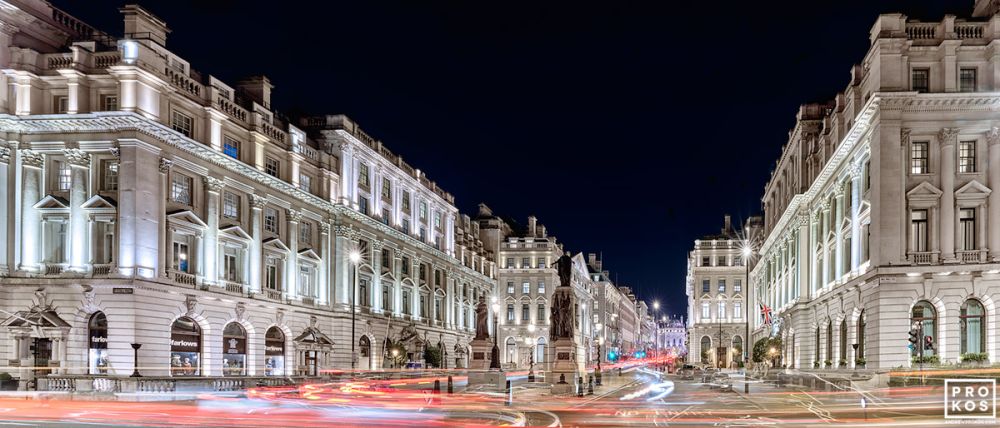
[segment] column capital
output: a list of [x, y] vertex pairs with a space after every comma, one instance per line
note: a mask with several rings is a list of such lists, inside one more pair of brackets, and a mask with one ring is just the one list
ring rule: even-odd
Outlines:
[[810, 222], [810, 216], [805, 214], [801, 214], [796, 216], [796, 226], [801, 227], [805, 227], [809, 226]]
[[836, 186], [834, 187], [833, 192], [834, 197], [839, 198], [843, 197], [845, 193], [845, 191], [843, 183], [838, 182]]
[[987, 141], [989, 146], [1000, 144], [1000, 128], [996, 127], [992, 127], [986, 134]]
[[299, 222], [302, 220], [303, 216], [301, 211], [297, 211], [293, 209], [286, 209], [286, 215], [288, 222]]
[[320, 233], [323, 235], [329, 235], [330, 233], [331, 228], [329, 224], [325, 222], [320, 222], [319, 225]]
[[73, 166], [84, 167], [89, 167], [90, 160], [90, 156], [85, 152], [79, 149], [72, 148], [74, 149], [65, 149], [64, 151], [65, 157], [68, 163]]
[[204, 176], [203, 179], [207, 191], [219, 193], [225, 186], [224, 180], [209, 176]]
[[0, 163], [9, 164], [11, 155], [12, 149], [6, 145], [0, 145]]
[[901, 128], [900, 131], [900, 142], [901, 146], [905, 147], [908, 146], [910, 142], [911, 130], [910, 128]]
[[371, 245], [374, 252], [380, 254], [383, 247], [383, 242], [379, 240], [372, 240]]
[[340, 237], [352, 238], [354, 234], [353, 230], [350, 226], [346, 225], [335, 225], [333, 228], [335, 236]]
[[172, 168], [173, 162], [172, 160], [162, 157], [159, 159], [159, 163], [158, 168], [161, 173], [168, 173], [171, 168]]
[[43, 164], [44, 160], [43, 156], [29, 149], [21, 149], [20, 153], [22, 160], [22, 165], [25, 166], [37, 168], [41, 168]]
[[959, 133], [959, 128], [951, 127], [941, 129], [938, 136], [942, 147], [955, 144], [957, 141]]
[[848, 168], [848, 173], [852, 180], [858, 179], [862, 176], [863, 166], [861, 162], [851, 162]]
[[265, 205], [266, 207], [267, 201], [266, 197], [255, 194], [249, 194], [249, 202], [252, 209], [263, 209]]
[[399, 248], [392, 248], [394, 258], [401, 258], [403, 254], [403, 251]]

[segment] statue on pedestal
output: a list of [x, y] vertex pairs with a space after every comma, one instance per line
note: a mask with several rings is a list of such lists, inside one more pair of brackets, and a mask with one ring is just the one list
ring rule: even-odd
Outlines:
[[565, 252], [553, 265], [557, 267], [557, 271], [560, 279], [560, 286], [570, 287], [572, 280], [572, 260], [568, 252]]
[[553, 302], [551, 306], [551, 320], [550, 339], [555, 340], [561, 338], [569, 338], [573, 336], [573, 315], [572, 300], [570, 294], [573, 291], [565, 289], [559, 289], [553, 296]]
[[480, 295], [479, 301], [476, 307], [476, 331], [475, 340], [485, 340], [489, 339], [489, 318], [487, 306], [484, 297]]

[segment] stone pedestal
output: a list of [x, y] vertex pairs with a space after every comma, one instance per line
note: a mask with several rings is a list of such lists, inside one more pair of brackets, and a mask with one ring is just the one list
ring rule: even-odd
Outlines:
[[470, 360], [470, 364], [469, 368], [472, 370], [486, 370], [490, 368], [491, 357], [491, 353], [493, 346], [493, 341], [478, 339], [471, 342], [472, 354]]
[[488, 385], [489, 388], [498, 392], [504, 392], [506, 388], [506, 383], [507, 377], [505, 372], [498, 370], [488, 370], [490, 371], [469, 372], [468, 377], [468, 385]]
[[552, 356], [552, 361], [550, 370], [546, 375], [546, 379], [552, 383], [551, 394], [572, 394], [576, 392], [576, 385], [578, 377], [582, 375], [578, 369], [576, 350], [576, 346], [571, 338], [560, 338], [555, 341], [552, 346], [554, 350]]

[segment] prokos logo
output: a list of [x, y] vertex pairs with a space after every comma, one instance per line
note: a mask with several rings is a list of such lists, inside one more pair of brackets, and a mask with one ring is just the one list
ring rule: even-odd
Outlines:
[[944, 415], [945, 419], [996, 419], [996, 379], [945, 379], [945, 395], [944, 399], [945, 409]]

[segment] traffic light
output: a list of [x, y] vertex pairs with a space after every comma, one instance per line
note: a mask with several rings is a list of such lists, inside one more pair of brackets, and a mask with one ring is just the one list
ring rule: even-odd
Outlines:
[[916, 345], [920, 342], [919, 333], [919, 332], [916, 328], [912, 328], [909, 332], [909, 339], [908, 339], [911, 344]]

